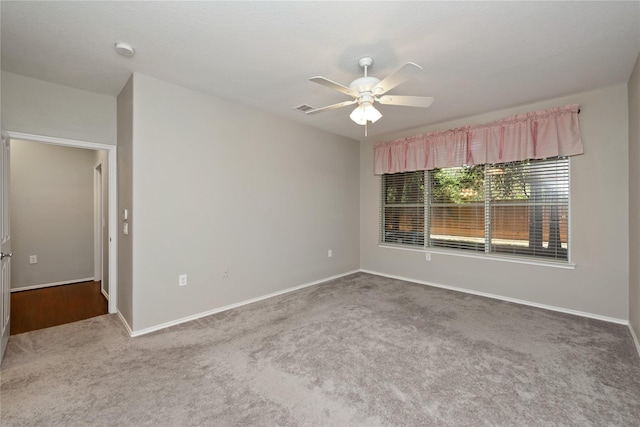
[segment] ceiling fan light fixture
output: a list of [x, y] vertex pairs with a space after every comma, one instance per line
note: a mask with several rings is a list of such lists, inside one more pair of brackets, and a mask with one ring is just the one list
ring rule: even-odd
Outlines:
[[364, 114], [364, 110], [365, 109], [360, 106], [359, 106], [354, 109], [350, 115], [351, 120], [360, 125], [365, 125], [367, 120], [366, 119]]
[[365, 102], [356, 107], [350, 115], [350, 118], [356, 123], [360, 125], [365, 125], [369, 121], [374, 123], [383, 116], [374, 106], [369, 103]]
[[374, 123], [383, 116], [382, 115], [373, 105], [368, 105], [364, 107], [364, 112], [366, 119], [373, 123]]

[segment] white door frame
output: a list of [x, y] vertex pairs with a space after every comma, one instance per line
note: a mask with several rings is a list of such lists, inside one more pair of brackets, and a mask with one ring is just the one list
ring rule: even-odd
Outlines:
[[117, 313], [117, 236], [117, 221], [118, 217], [117, 212], [117, 146], [92, 142], [82, 141], [24, 133], [19, 132], [7, 131], [6, 133], [10, 139], [18, 139], [54, 145], [80, 148], [96, 150], [104, 150], [108, 152], [108, 174], [109, 178], [108, 187], [108, 198], [109, 220], [108, 232], [109, 238], [109, 260], [108, 309], [109, 313]]
[[101, 159], [94, 166], [93, 174], [94, 178], [94, 281], [98, 281], [102, 282], [103, 278], [103, 259], [102, 255], [103, 241], [103, 196], [102, 191], [103, 185], [102, 168], [103, 164]]

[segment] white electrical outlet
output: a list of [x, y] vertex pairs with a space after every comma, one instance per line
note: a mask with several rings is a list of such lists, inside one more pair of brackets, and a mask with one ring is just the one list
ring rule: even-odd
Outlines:
[[223, 272], [223, 276], [221, 277], [225, 278], [229, 278], [229, 269], [227, 268], [225, 268]]
[[332, 256], [332, 251], [330, 248], [328, 251], [328, 255], [327, 255], [330, 259]]
[[32, 255], [30, 256], [29, 257], [29, 264], [36, 264], [38, 262], [37, 259], [37, 255]]
[[431, 253], [427, 252], [426, 251], [425, 256], [426, 261], [431, 261]]
[[186, 286], [187, 284], [187, 274], [183, 274], [179, 275], [179, 281], [178, 285], [181, 286]]

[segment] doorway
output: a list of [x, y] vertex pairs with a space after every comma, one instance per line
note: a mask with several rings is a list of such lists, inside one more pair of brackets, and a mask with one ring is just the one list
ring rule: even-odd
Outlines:
[[[106, 203], [101, 203], [100, 212], [104, 212], [104, 205], [108, 206], [108, 222], [104, 220], [104, 215], [95, 213], [93, 217], [94, 236], [99, 233], [103, 243], [98, 247], [95, 241], [92, 249], [94, 262], [92, 271], [95, 279], [105, 283], [104, 289], [100, 289], [108, 298], [108, 313], [117, 313], [117, 234], [116, 230], [117, 218], [117, 201], [116, 192], [117, 186], [116, 147], [104, 144], [27, 134], [8, 131], [7, 135], [10, 140], [22, 140], [39, 143], [67, 147], [88, 149], [98, 151], [103, 150], [104, 156], [104, 161], [98, 161], [94, 166], [94, 181], [91, 187], [94, 191], [98, 191], [98, 180], [102, 183], [99, 190], [101, 194], [107, 194]], [[94, 210], [97, 203], [98, 196], [94, 196]], [[109, 267], [102, 270], [101, 264], [105, 264]], [[19, 254], [24, 257], [31, 254]], [[106, 199], [100, 196], [101, 201]], [[99, 225], [100, 231], [96, 230]], [[106, 233], [101, 232], [106, 229]]]
[[[11, 335], [85, 319], [107, 313], [107, 282], [103, 277], [103, 207], [108, 205], [103, 199], [102, 168], [106, 166], [106, 152], [74, 147], [67, 147], [15, 139], [11, 143], [11, 227], [15, 255], [12, 265], [11, 321]], [[103, 284], [105, 293], [100, 292]], [[108, 259], [104, 267], [108, 268]]]

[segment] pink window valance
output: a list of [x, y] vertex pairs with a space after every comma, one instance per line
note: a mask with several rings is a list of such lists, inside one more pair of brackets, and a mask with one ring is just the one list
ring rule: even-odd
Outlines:
[[579, 104], [571, 104], [563, 107], [517, 115], [482, 125], [471, 125], [460, 128], [417, 135], [388, 142], [376, 144], [374, 148], [374, 171], [376, 175], [448, 167], [493, 163], [498, 163], [563, 156], [571, 156], [583, 153], [583, 148], [578, 118]]

